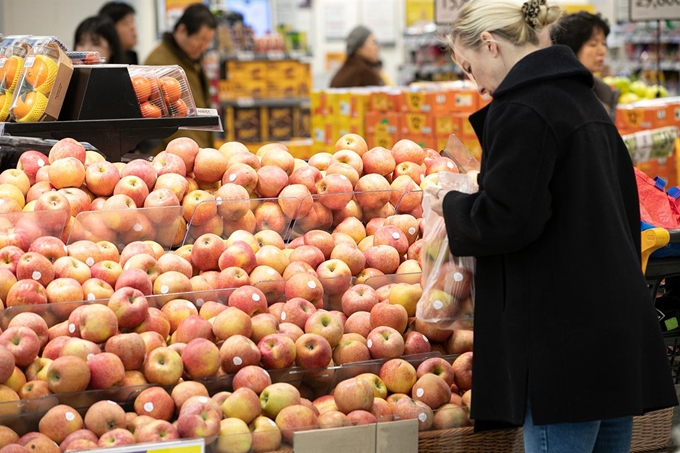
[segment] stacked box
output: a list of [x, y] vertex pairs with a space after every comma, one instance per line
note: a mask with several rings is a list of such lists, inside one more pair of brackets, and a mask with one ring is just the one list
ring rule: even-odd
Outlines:
[[270, 107], [264, 109], [265, 116], [264, 121], [266, 133], [266, 137], [263, 139], [270, 141], [283, 141], [290, 140], [294, 135], [294, 127], [296, 114], [294, 113], [295, 109], [294, 107]]
[[225, 120], [224, 122], [227, 126], [226, 141], [238, 141], [244, 143], [258, 143], [265, 140], [263, 132], [260, 108], [253, 108], [227, 107], [225, 114]]

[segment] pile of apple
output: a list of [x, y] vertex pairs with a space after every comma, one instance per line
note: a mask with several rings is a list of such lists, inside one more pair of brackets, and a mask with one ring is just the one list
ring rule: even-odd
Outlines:
[[[319, 369], [374, 359], [390, 361], [402, 356], [433, 351], [457, 355], [471, 350], [472, 334], [470, 330], [443, 330], [414, 319], [415, 307], [423, 292], [419, 282], [422, 243], [421, 188], [437, 183], [438, 171], [458, 171], [451, 161], [404, 139], [391, 150], [376, 148], [369, 150], [361, 137], [349, 134], [338, 141], [335, 154], [320, 153], [307, 162], [292, 158], [283, 144], [264, 145], [255, 155], [238, 143], [227, 143], [218, 150], [200, 149], [190, 139], [177, 139], [150, 162], [140, 159], [125, 163], [108, 163], [97, 153], [87, 152], [73, 139], [60, 140], [47, 155], [29, 151], [21, 156], [18, 168], [0, 173], [0, 302], [7, 306], [0, 327], [0, 355], [4, 347], [14, 358], [0, 363], [0, 417], [19, 406], [5, 403], [47, 395], [143, 384], [173, 386], [185, 380], [217, 378], [253, 369]], [[318, 396], [304, 382], [299, 389], [310, 398]], [[454, 401], [464, 387], [454, 387]]]
[[[9, 427], [0, 426], [0, 451], [5, 453], [37, 450], [44, 453], [72, 451], [190, 438], [202, 438], [214, 453], [269, 452], [292, 444], [295, 431], [369, 424], [397, 419], [418, 419], [419, 430], [444, 429], [470, 425], [467, 413], [470, 402], [470, 389], [461, 396], [451, 391], [469, 387], [471, 378], [468, 362], [472, 359], [471, 352], [459, 356], [452, 364], [439, 357], [425, 359], [416, 369], [408, 360], [392, 359], [380, 366], [379, 374], [367, 372], [338, 383], [331, 394], [311, 400], [305, 398], [295, 386], [285, 382], [273, 383], [269, 374], [261, 368], [252, 366], [241, 369], [233, 378], [233, 391], [221, 391], [211, 395], [203, 383], [191, 380], [182, 381], [170, 389], [154, 386], [143, 389], [126, 408], [111, 400], [100, 400], [83, 409], [65, 404], [54, 405], [40, 419], [37, 430], [20, 436]], [[74, 370], [68, 378], [79, 379]]]

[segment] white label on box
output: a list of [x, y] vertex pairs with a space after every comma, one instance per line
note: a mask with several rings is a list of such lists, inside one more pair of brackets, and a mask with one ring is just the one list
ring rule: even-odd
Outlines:
[[217, 109], [203, 108], [197, 108], [196, 111], [197, 112], [197, 116], [218, 116], [218, 114]]
[[246, 97], [242, 98], [238, 98], [236, 102], [239, 107], [253, 107], [255, 103], [254, 99], [251, 97]]
[[267, 52], [267, 58], [270, 60], [283, 60], [285, 56], [284, 52], [279, 50], [273, 50]]
[[351, 107], [350, 103], [346, 102], [340, 102], [339, 105], [340, 114], [342, 115], [349, 116], [351, 111]]
[[35, 60], [35, 56], [30, 56], [25, 59], [24, 68], [31, 68], [33, 65]]
[[254, 60], [255, 56], [253, 52], [251, 51], [238, 51], [236, 55], [239, 60], [245, 61], [249, 61]]
[[473, 97], [471, 95], [467, 94], [463, 95], [457, 94], [455, 100], [456, 105], [459, 106], [465, 106], [469, 107], [472, 106]]

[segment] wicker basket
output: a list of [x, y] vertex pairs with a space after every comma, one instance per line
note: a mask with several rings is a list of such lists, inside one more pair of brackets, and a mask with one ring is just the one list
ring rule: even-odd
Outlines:
[[[419, 453], [442, 453], [446, 452], [477, 453], [524, 453], [522, 428], [475, 433], [472, 427], [433, 431], [419, 432]], [[665, 447], [670, 438], [672, 425], [673, 408], [669, 408], [652, 412], [634, 418], [631, 448], [631, 453], [647, 452]]]
[[631, 453], [651, 451], [665, 447], [670, 439], [672, 426], [673, 408], [664, 409], [650, 412], [642, 416], [634, 417], [632, 442], [631, 447]]
[[434, 431], [419, 432], [418, 451], [422, 453], [463, 452], [468, 453], [524, 453], [522, 428], [512, 429], [487, 431], [475, 434], [473, 427], [465, 427]]

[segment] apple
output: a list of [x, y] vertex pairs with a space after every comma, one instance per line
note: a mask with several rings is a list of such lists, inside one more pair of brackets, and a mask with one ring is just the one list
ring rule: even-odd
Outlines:
[[0, 426], [0, 449], [10, 444], [14, 444], [18, 442], [19, 438], [18, 434], [12, 429], [6, 426]]
[[[328, 167], [325, 172], [325, 176], [334, 175], [340, 175], [346, 177], [349, 181], [353, 188], [356, 185], [360, 177], [360, 173], [358, 172], [356, 168], [348, 163], [339, 162], [334, 160]], [[317, 188], [317, 194], [318, 192], [318, 186]]]
[[166, 146], [165, 150], [167, 153], [177, 155], [184, 161], [186, 170], [188, 172], [192, 172], [195, 159], [199, 151], [199, 147], [194, 140], [188, 137], [179, 137], [170, 141]]
[[[101, 353], [101, 348], [95, 343], [77, 337], [73, 337], [66, 340], [62, 345], [58, 356], [76, 356], [86, 361], [92, 356], [97, 355]], [[78, 327], [74, 326], [69, 329], [69, 334], [73, 335]], [[70, 332], [72, 329], [74, 333]]]
[[274, 198], [278, 196], [282, 189], [288, 185], [288, 173], [283, 169], [274, 165], [262, 165], [257, 171], [258, 178], [255, 190], [262, 198]]
[[194, 379], [215, 376], [220, 366], [220, 352], [217, 346], [210, 340], [203, 338], [196, 338], [188, 342], [181, 356], [185, 372], [189, 377]]
[[280, 430], [274, 421], [267, 417], [263, 416], [258, 416], [248, 425], [252, 434], [252, 443], [251, 448], [253, 452], [266, 452], [278, 450], [281, 444], [282, 436]]
[[[41, 348], [45, 346], [49, 340], [48, 335], [48, 326], [44, 318], [37, 314], [32, 312], [21, 312], [12, 317], [6, 327], [21, 326], [28, 327], [36, 333], [41, 343]], [[0, 372], [0, 382], [4, 381], [2, 378], [2, 372]]]
[[352, 199], [353, 193], [353, 185], [347, 176], [339, 174], [326, 174], [317, 184], [317, 192], [319, 202], [329, 209], [341, 209]]
[[243, 187], [233, 183], [225, 183], [216, 191], [217, 212], [224, 221], [229, 221], [241, 219], [250, 209], [250, 193]]
[[31, 186], [36, 183], [35, 177], [38, 170], [48, 164], [49, 160], [47, 156], [41, 152], [31, 150], [22, 152], [17, 163], [17, 169], [22, 170], [29, 178]]
[[432, 409], [423, 402], [414, 400], [408, 397], [404, 397], [399, 399], [393, 406], [395, 416], [402, 420], [414, 419], [418, 419], [418, 427], [419, 431], [424, 431], [428, 430], [432, 427], [434, 415]]
[[107, 448], [111, 447], [120, 446], [131, 445], [136, 443], [135, 437], [133, 433], [126, 429], [120, 428], [116, 428], [105, 433], [99, 438], [98, 442], [98, 446], [102, 448]]
[[413, 141], [406, 139], [400, 140], [392, 146], [391, 151], [396, 163], [398, 164], [405, 161], [413, 162], [419, 165], [423, 163], [425, 155], [422, 147]]
[[417, 380], [417, 373], [415, 368], [407, 361], [399, 358], [395, 358], [387, 361], [382, 365], [379, 372], [379, 376], [385, 384], [391, 393], [402, 393], [409, 394], [413, 386]]
[[160, 442], [176, 440], [180, 438], [179, 432], [175, 426], [169, 422], [164, 420], [154, 420], [140, 426], [134, 432], [137, 443], [154, 442]]
[[169, 393], [161, 387], [147, 387], [139, 393], [135, 398], [134, 403], [134, 411], [139, 415], [147, 415], [159, 420], [170, 421], [175, 413], [175, 402]]
[[134, 328], [135, 333], [140, 333], [147, 331], [153, 331], [159, 334], [162, 338], [166, 338], [170, 334], [171, 325], [167, 315], [160, 310], [154, 307], [149, 307], [147, 315], [143, 322]]
[[33, 431], [24, 435], [19, 439], [18, 444], [24, 447], [28, 452], [37, 451], [48, 453], [60, 453], [59, 446], [55, 442], [45, 435], [41, 433]]
[[462, 354], [473, 350], [473, 346], [474, 334], [472, 330], [456, 329], [453, 332], [446, 342], [446, 350], [448, 354]]
[[274, 383], [266, 387], [260, 394], [260, 402], [263, 414], [272, 419], [275, 419], [278, 414], [283, 408], [294, 405], [300, 404], [300, 393], [298, 389], [289, 383], [280, 382], [278, 383]]
[[41, 346], [41, 342], [38, 336], [33, 330], [28, 327], [20, 326], [13, 326], [8, 328], [0, 334], [0, 347], [5, 347], [14, 357], [15, 365], [23, 367], [30, 365], [37, 357]]
[[184, 176], [188, 175], [186, 165], [181, 157], [166, 151], [162, 151], [153, 157], [152, 164], [156, 170], [158, 177], [166, 173], [175, 173]]
[[48, 153], [48, 162], [51, 164], [60, 159], [68, 157], [76, 158], [84, 164], [86, 157], [86, 151], [82, 144], [71, 138], [65, 138], [60, 140], [51, 147]]
[[296, 350], [295, 343], [287, 335], [280, 333], [276, 333], [263, 337], [258, 344], [261, 356], [261, 363], [265, 369], [279, 369], [291, 367], [295, 362], [296, 356]]
[[423, 373], [418, 379], [412, 388], [411, 395], [414, 400], [422, 401], [434, 410], [449, 402], [451, 398], [451, 393], [450, 384], [440, 377], [432, 373]]
[[83, 162], [74, 157], [64, 157], [51, 162], [48, 169], [48, 180], [55, 188], [59, 189], [67, 187], [80, 187], [85, 181], [85, 167]]
[[213, 321], [213, 332], [217, 339], [224, 340], [233, 335], [242, 335], [246, 337], [250, 337], [252, 330], [252, 324], [250, 316], [241, 310], [235, 307], [229, 307], [218, 314]]
[[92, 389], [104, 389], [119, 386], [125, 377], [125, 369], [122, 361], [117, 355], [103, 351], [102, 353], [94, 355], [88, 358], [87, 363], [90, 370], [90, 382], [89, 387]]
[[461, 353], [454, 361], [451, 366], [454, 374], [454, 382], [461, 391], [466, 391], [471, 389], [472, 381], [473, 355], [473, 351]]
[[234, 266], [239, 267], [249, 274], [257, 265], [257, 260], [254, 249], [246, 242], [241, 240], [235, 240], [229, 244], [225, 244], [226, 248], [220, 256], [218, 260], [218, 266], [220, 270]]
[[301, 404], [296, 404], [283, 408], [276, 417], [276, 424], [281, 431], [283, 440], [289, 443], [292, 443], [295, 431], [303, 431], [317, 428], [316, 414], [308, 407]]
[[[99, 278], [90, 278], [80, 285], [84, 299], [93, 301], [98, 300], [109, 299], [114, 294], [114, 290], [110, 284]], [[78, 283], [73, 278], [73, 282]]]
[[274, 201], [264, 201], [255, 208], [254, 213], [256, 224], [256, 231], [260, 231], [265, 229], [269, 229], [275, 231], [280, 234], [284, 234], [285, 231], [289, 224], [289, 222], [278, 203]]
[[373, 308], [379, 302], [376, 291], [371, 286], [364, 284], [356, 284], [349, 288], [342, 296], [341, 302], [343, 313], [348, 316], [348, 317], [357, 312], [370, 312]]
[[185, 194], [188, 193], [188, 188], [189, 188], [187, 179], [183, 176], [175, 173], [167, 173], [158, 175], [156, 182], [152, 190], [166, 189], [171, 190], [176, 196], [178, 200], [182, 200]]
[[222, 177], [222, 184], [232, 184], [244, 188], [248, 194], [252, 194], [257, 185], [258, 177], [256, 170], [248, 164], [238, 162], [231, 165], [229, 167]]
[[48, 437], [57, 444], [61, 443], [67, 436], [78, 430], [83, 428], [83, 418], [76, 410], [69, 406], [64, 404], [59, 404], [49, 409], [41, 418], [39, 422], [39, 431]]
[[14, 372], [15, 366], [15, 360], [14, 356], [11, 351], [4, 347], [0, 347], [0, 382], [4, 383], [11, 377]]
[[136, 332], [121, 333], [109, 338], [106, 342], [104, 347], [104, 351], [117, 355], [121, 360], [126, 371], [139, 370], [142, 366], [145, 358], [146, 350], [146, 346], [142, 337]]
[[178, 353], [168, 347], [160, 347], [149, 352], [143, 366], [143, 372], [149, 383], [157, 383], [161, 385], [169, 385], [176, 384], [179, 380], [183, 371], [182, 359]]
[[272, 147], [262, 152], [260, 157], [261, 165], [264, 166], [272, 165], [283, 169], [289, 177], [294, 169], [294, 158], [287, 149]]
[[54, 393], [79, 392], [87, 389], [91, 378], [91, 373], [87, 362], [80, 357], [67, 355], [56, 358], [51, 362], [47, 371], [47, 376], [46, 380], [50, 391]]
[[323, 175], [316, 167], [309, 165], [297, 169], [289, 176], [289, 185], [302, 184], [309, 190], [310, 194], [317, 194], [316, 184], [322, 179]]
[[380, 398], [384, 400], [387, 396], [388, 392], [387, 388], [384, 383], [380, 378], [380, 377], [373, 373], [368, 372], [366, 373], [362, 373], [356, 376], [357, 379], [361, 379], [367, 381], [371, 386], [373, 390], [375, 398]]
[[356, 378], [350, 378], [338, 383], [333, 392], [334, 399], [339, 411], [347, 414], [355, 410], [369, 410], [373, 404], [374, 396], [373, 386], [367, 380]]
[[367, 345], [371, 354], [371, 357], [375, 359], [386, 359], [400, 357], [404, 352], [404, 340], [401, 334], [396, 330], [387, 326], [377, 326], [369, 334], [367, 338]]
[[185, 220], [192, 225], [200, 226], [211, 220], [217, 213], [217, 206], [216, 199], [214, 195], [204, 190], [197, 189], [190, 192], [182, 198], [182, 206], [184, 210], [183, 215]]
[[267, 300], [265, 295], [261, 290], [254, 286], [250, 285], [246, 285], [235, 289], [229, 296], [228, 301], [228, 305], [239, 309], [251, 317], [261, 313], [267, 313]]
[[335, 259], [331, 258], [323, 262], [317, 266], [316, 271], [324, 286], [324, 292], [330, 295], [338, 295], [344, 293], [349, 285], [352, 273], [350, 268], [347, 263], [340, 259]]
[[304, 328], [306, 321], [316, 310], [315, 306], [309, 301], [300, 297], [293, 297], [286, 301], [283, 307], [279, 318], [281, 322], [285, 322], [292, 323], [301, 328]]
[[259, 395], [266, 387], [272, 384], [271, 377], [267, 371], [256, 365], [246, 365], [239, 369], [235, 374], [232, 381], [232, 386], [234, 390], [243, 387], [249, 388]]
[[432, 429], [440, 430], [456, 428], [468, 426], [471, 424], [466, 410], [459, 405], [447, 403], [441, 406], [434, 412]]
[[170, 189], [164, 188], [154, 188], [144, 199], [140, 207], [145, 207], [144, 212], [149, 220], [156, 225], [170, 224], [181, 215], [180, 208], [180, 203], [176, 193]]
[[85, 428], [89, 430], [97, 436], [101, 437], [105, 433], [113, 429], [120, 428], [125, 428], [127, 423], [124, 409], [115, 402], [108, 400], [102, 400], [94, 403], [88, 408], [83, 419]]
[[220, 421], [220, 426], [219, 435], [213, 445], [213, 451], [216, 453], [247, 453], [251, 451], [252, 442], [252, 438], [248, 424], [237, 418], [225, 418]]
[[408, 331], [404, 336], [404, 355], [428, 353], [432, 351], [432, 345], [424, 334], [416, 331]]
[[248, 387], [242, 387], [237, 389], [226, 399], [222, 405], [222, 411], [225, 417], [230, 418], [237, 418], [242, 420], [246, 423], [249, 423], [261, 414], [262, 410], [258, 394]]
[[205, 396], [199, 396], [190, 399], [182, 406], [177, 419], [177, 429], [181, 438], [204, 438], [208, 445], [215, 440], [219, 434], [221, 415], [218, 411], [211, 403], [209, 398]]
[[331, 360], [332, 356], [332, 349], [328, 341], [323, 336], [312, 333], [306, 333], [299, 337], [295, 342], [296, 354], [296, 364], [305, 369], [322, 368], [327, 367]]
[[352, 363], [370, 360], [371, 358], [370, 352], [365, 342], [357, 339], [348, 338], [346, 339], [342, 339], [333, 350], [333, 361], [336, 365], [340, 365], [348, 363]]
[[185, 275], [176, 271], [168, 271], [159, 275], [153, 282], [153, 294], [157, 296], [155, 299], [157, 304], [163, 305], [177, 298], [172, 294], [180, 294], [190, 292], [192, 288], [190, 279]]

